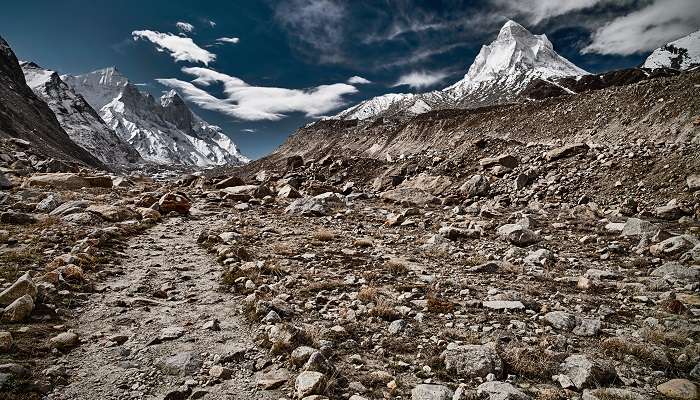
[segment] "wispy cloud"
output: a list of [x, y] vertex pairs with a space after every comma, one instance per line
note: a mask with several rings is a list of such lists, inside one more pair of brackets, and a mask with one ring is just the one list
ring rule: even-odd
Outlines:
[[401, 76], [393, 87], [407, 85], [412, 88], [417, 89], [421, 89], [433, 86], [445, 79], [449, 74], [444, 71], [435, 71], [431, 72], [423, 71], [415, 71]]
[[186, 34], [189, 33], [193, 32], [195, 28], [192, 24], [185, 22], [180, 21], [176, 23], [176, 25], [177, 29], [181, 32]]
[[652, 50], [668, 42], [688, 34], [700, 28], [700, 0], [654, 0], [651, 4], [639, 10], [614, 19], [594, 32], [591, 43], [581, 51], [585, 53], [628, 55]]
[[275, 17], [289, 32], [293, 33], [290, 37], [293, 41], [293, 45], [299, 50], [307, 54], [318, 56], [322, 62], [334, 63], [343, 61], [343, 45], [346, 10], [345, 3], [337, 0], [290, 0], [279, 3], [275, 10]]
[[168, 52], [175, 61], [199, 62], [207, 65], [216, 59], [216, 55], [198, 46], [191, 38], [183, 37], [169, 33], [165, 33], [149, 30], [132, 31], [132, 36], [134, 40], [144, 39], [151, 42], [156, 45], [156, 49], [160, 52]]
[[[354, 86], [343, 83], [317, 86], [309, 89], [292, 89], [272, 87], [251, 86], [239, 78], [205, 68], [194, 67], [181, 69], [184, 72], [196, 78], [190, 82], [174, 79], [158, 79], [157, 81], [165, 86], [178, 90], [185, 99], [204, 109], [219, 112], [238, 119], [254, 121], [261, 120], [278, 120], [285, 117], [287, 113], [296, 112], [301, 112], [310, 117], [317, 117], [346, 104], [342, 96], [358, 92]], [[222, 84], [225, 98], [218, 98], [208, 93], [205, 89], [215, 84]]]
[[521, 0], [517, 1], [507, 0], [491, 0], [492, 4], [498, 7], [513, 19], [516, 15], [527, 19], [521, 22], [532, 24], [537, 24], [545, 20], [567, 14], [576, 11], [588, 9], [606, 0]]
[[216, 40], [217, 43], [221, 43], [236, 44], [240, 42], [240, 38], [236, 37], [221, 37], [217, 39]]
[[368, 84], [372, 83], [371, 81], [367, 79], [360, 76], [351, 76], [347, 81], [347, 83], [352, 84]]

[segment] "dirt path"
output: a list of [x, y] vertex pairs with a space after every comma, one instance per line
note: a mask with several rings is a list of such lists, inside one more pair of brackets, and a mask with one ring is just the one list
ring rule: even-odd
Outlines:
[[[257, 391], [253, 374], [253, 364], [261, 357], [254, 347], [249, 329], [235, 314], [236, 303], [227, 294], [217, 290], [220, 268], [213, 258], [197, 245], [196, 238], [202, 229], [216, 227], [226, 216], [200, 214], [187, 219], [171, 218], [132, 240], [116, 275], [104, 282], [104, 292], [94, 294], [80, 314], [78, 329], [82, 344], [65, 357], [62, 367], [69, 377], [69, 385], [58, 389], [49, 397], [55, 399], [162, 399], [165, 394], [185, 385], [191, 387], [193, 398], [214, 399], [255, 399], [278, 398], [274, 392]], [[230, 370], [224, 372], [224, 379], [214, 379], [208, 375], [211, 365], [224, 365]], [[217, 319], [220, 330], [209, 327]], [[166, 363], [162, 360], [177, 356]]]

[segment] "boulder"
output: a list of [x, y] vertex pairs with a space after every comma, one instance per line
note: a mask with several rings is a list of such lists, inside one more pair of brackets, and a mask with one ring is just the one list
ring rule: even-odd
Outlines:
[[569, 313], [562, 311], [553, 311], [545, 314], [544, 319], [555, 329], [564, 331], [568, 332], [572, 330], [576, 325], [576, 317]]
[[700, 190], [700, 174], [695, 174], [687, 176], [686, 180], [686, 184], [689, 190], [692, 192], [699, 190]]
[[[73, 173], [49, 173], [47, 174], [39, 174], [29, 177], [25, 182], [23, 186], [28, 187], [39, 187], [59, 189], [66, 189], [71, 190], [78, 189], [89, 186], [88, 182], [82, 177]], [[111, 185], [111, 179], [110, 181], [110, 187]]]
[[290, 185], [288, 184], [284, 186], [278, 191], [278, 192], [277, 196], [281, 198], [290, 198], [297, 199], [295, 198], [300, 198], [303, 196], [298, 192], [299, 191]]
[[478, 175], [474, 175], [462, 185], [459, 189], [461, 193], [469, 197], [478, 196], [484, 196], [488, 194], [490, 188], [490, 184], [487, 178], [482, 175], [476, 174]]
[[6, 353], [10, 351], [12, 347], [13, 343], [13, 339], [11, 333], [6, 331], [0, 331], [0, 353]]
[[636, 218], [628, 218], [624, 225], [622, 230], [621, 235], [625, 237], [639, 238], [643, 236], [647, 236], [651, 237], [659, 231], [659, 228], [654, 224], [648, 221]]
[[183, 376], [190, 375], [198, 371], [202, 363], [197, 354], [193, 352], [182, 352], [171, 356], [160, 359], [157, 363], [158, 367], [165, 373], [169, 375], [176, 375]]
[[657, 391], [667, 398], [682, 400], [695, 400], [699, 398], [697, 386], [692, 382], [686, 379], [672, 379], [657, 386]]
[[285, 213], [290, 215], [313, 216], [325, 216], [328, 212], [325, 206], [322, 202], [317, 200], [313, 198], [308, 197], [306, 198], [300, 198], [294, 201], [288, 206], [285, 209]]
[[4, 173], [0, 172], [0, 190], [8, 190], [15, 186], [14, 185], [7, 177], [6, 177]]
[[301, 167], [304, 165], [304, 161], [302, 156], [298, 155], [293, 155], [295, 156], [291, 156], [286, 159], [286, 169], [289, 170], [293, 170], [297, 168]]
[[477, 387], [477, 395], [481, 398], [485, 398], [489, 400], [529, 400], [532, 398], [511, 384], [506, 382], [494, 381], [490, 381], [482, 384]]
[[106, 205], [91, 205], [85, 211], [97, 214], [105, 220], [112, 222], [119, 222], [127, 220], [141, 219], [141, 214], [130, 208], [122, 206]]
[[503, 154], [496, 157], [484, 158], [479, 161], [480, 166], [484, 169], [499, 165], [512, 169], [516, 168], [519, 164], [518, 158], [510, 154]]
[[587, 151], [589, 147], [586, 143], [575, 143], [555, 148], [549, 151], [545, 155], [546, 161], [553, 161], [558, 159], [563, 158], [569, 157], [577, 154], [582, 153]]
[[563, 388], [567, 388], [574, 387], [579, 390], [594, 386], [604, 385], [613, 381], [617, 376], [613, 365], [603, 360], [594, 359], [587, 355], [581, 354], [576, 354], [568, 357], [560, 364], [559, 369], [561, 374], [555, 377], [559, 382]]
[[0, 293], [0, 306], [6, 306], [23, 296], [28, 295], [33, 299], [36, 299], [37, 293], [37, 287], [29, 276], [29, 272], [27, 272], [21, 276], [9, 287]]
[[651, 276], [660, 277], [668, 277], [672, 279], [679, 280], [697, 281], [700, 277], [700, 269], [692, 267], [688, 267], [682, 264], [675, 262], [668, 262], [655, 269], [651, 272]]
[[236, 176], [231, 176], [231, 177], [221, 180], [214, 184], [214, 188], [218, 189], [222, 189], [230, 187], [240, 186], [245, 185], [243, 181], [240, 177]]
[[304, 371], [298, 375], [295, 381], [295, 389], [297, 398], [301, 399], [308, 396], [322, 394], [325, 388], [326, 377], [323, 373], [312, 371]]
[[71, 331], [67, 332], [63, 332], [55, 336], [50, 339], [50, 343], [51, 347], [61, 350], [66, 350], [74, 347], [79, 344], [79, 336], [75, 333]]
[[411, 188], [398, 188], [390, 190], [381, 193], [380, 197], [386, 201], [392, 202], [408, 206], [423, 206], [437, 202], [437, 198], [431, 194], [421, 189]]
[[175, 212], [184, 215], [188, 214], [191, 207], [191, 203], [189, 199], [183, 194], [178, 192], [171, 192], [165, 194], [160, 198], [158, 202], [159, 212], [163, 215], [167, 214], [171, 212]]
[[415, 177], [405, 181], [398, 186], [400, 188], [413, 188], [423, 190], [434, 195], [439, 195], [445, 192], [452, 184], [452, 180], [448, 177], [440, 175], [435, 176], [422, 173]]
[[676, 199], [671, 199], [666, 205], [655, 208], [655, 215], [661, 219], [670, 220], [674, 220], [678, 219], [684, 215], [689, 214], [690, 211], [681, 205]]
[[89, 206], [90, 202], [86, 200], [71, 200], [73, 201], [68, 201], [60, 205], [50, 212], [49, 214], [53, 216], [63, 216], [68, 215], [74, 213], [81, 212]]
[[497, 300], [493, 300], [491, 301], [484, 301], [482, 304], [483, 307], [496, 310], [521, 310], [526, 308], [523, 303], [519, 301]]
[[498, 375], [502, 374], [503, 364], [497, 352], [493, 343], [484, 345], [466, 345], [449, 348], [442, 353], [441, 357], [444, 361], [446, 370], [454, 374], [460, 378], [469, 379], [480, 377], [484, 377], [492, 373]]
[[17, 299], [8, 306], [4, 308], [3, 313], [3, 320], [10, 322], [19, 322], [24, 320], [29, 317], [34, 307], [34, 303], [33, 298], [27, 294]]
[[453, 392], [447, 387], [442, 385], [430, 384], [420, 384], [412, 389], [411, 394], [411, 400], [451, 400], [453, 397]]
[[36, 205], [35, 210], [42, 213], [49, 213], [51, 212], [60, 206], [62, 202], [57, 194], [49, 194]]
[[684, 235], [680, 236], [673, 236], [654, 245], [650, 246], [649, 250], [652, 255], [657, 256], [677, 256], [690, 250], [700, 243], [697, 239], [689, 235]]
[[500, 237], [517, 246], [524, 247], [538, 242], [541, 240], [538, 234], [518, 224], [507, 224], [498, 228], [497, 232]]

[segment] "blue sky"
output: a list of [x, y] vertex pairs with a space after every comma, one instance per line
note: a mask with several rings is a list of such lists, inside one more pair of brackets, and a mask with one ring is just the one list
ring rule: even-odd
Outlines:
[[[323, 115], [331, 115], [364, 99], [388, 92], [424, 91], [444, 87], [462, 77], [483, 44], [491, 42], [506, 19], [516, 20], [535, 33], [546, 33], [558, 52], [591, 73], [639, 65], [653, 48], [700, 28], [700, 0], [484, 0], [480, 1], [398, 0], [353, 1], [335, 0], [237, 1], [91, 0], [34, 0], [7, 2], [0, 17], [0, 34], [10, 43], [20, 59], [29, 60], [62, 73], [77, 74], [114, 65], [133, 82], [156, 95], [170, 87], [179, 89], [203, 118], [222, 127], [249, 157], [257, 158], [273, 150], [297, 128]], [[372, 83], [347, 82], [353, 76], [362, 77]]]

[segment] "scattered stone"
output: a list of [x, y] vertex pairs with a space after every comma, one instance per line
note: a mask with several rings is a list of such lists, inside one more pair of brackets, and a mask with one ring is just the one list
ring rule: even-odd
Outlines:
[[459, 189], [459, 191], [469, 197], [479, 196], [483, 196], [487, 195], [490, 188], [490, 184], [487, 178], [482, 175], [476, 174], [478, 175], [474, 175], [462, 185]]
[[541, 240], [540, 236], [536, 233], [518, 224], [507, 224], [498, 228], [497, 232], [500, 237], [517, 246], [525, 247], [538, 242]]
[[493, 381], [483, 383], [477, 387], [477, 396], [488, 396], [488, 400], [529, 400], [532, 398], [511, 384], [506, 382]]
[[12, 347], [13, 343], [13, 339], [11, 333], [6, 331], [0, 331], [0, 353], [6, 353], [10, 351]]
[[36, 299], [37, 293], [37, 287], [29, 276], [29, 272], [27, 272], [19, 277], [11, 286], [0, 293], [0, 306], [7, 306], [19, 298], [25, 295], [29, 295], [32, 299]]
[[449, 388], [445, 386], [432, 384], [420, 384], [412, 389], [411, 394], [411, 400], [451, 400], [453, 396], [453, 392]]
[[559, 382], [563, 388], [567, 388], [574, 387], [579, 390], [593, 386], [600, 385], [604, 385], [614, 380], [617, 376], [614, 367], [610, 364], [602, 360], [592, 359], [589, 356], [581, 354], [570, 355], [559, 367], [561, 374], [555, 377]]
[[326, 215], [328, 212], [325, 205], [321, 202], [313, 198], [309, 197], [297, 199], [284, 209], [286, 214], [305, 216], [315, 217], [322, 216]]
[[160, 359], [157, 364], [164, 373], [171, 375], [178, 375], [183, 376], [192, 374], [199, 370], [202, 362], [197, 354], [192, 352], [182, 352], [171, 356]]
[[61, 350], [66, 350], [74, 347], [79, 344], [79, 337], [75, 332], [70, 331], [68, 332], [64, 332], [57, 335], [50, 339], [51, 347]]
[[452, 347], [444, 351], [441, 356], [444, 360], [446, 370], [454, 374], [460, 378], [469, 379], [479, 377], [485, 377], [489, 374], [501, 375], [503, 369], [503, 365], [501, 360], [496, 351], [494, 342], [484, 345], [468, 345]]
[[561, 311], [552, 311], [544, 315], [544, 319], [554, 328], [558, 330], [567, 331], [571, 331], [576, 325], [576, 320], [575, 316], [569, 313]]
[[4, 308], [3, 313], [3, 320], [10, 322], [19, 322], [24, 320], [28, 318], [34, 308], [34, 303], [33, 299], [28, 293], [17, 299], [8, 306]]
[[686, 379], [673, 379], [657, 386], [657, 390], [663, 395], [671, 399], [686, 400], [693, 400], [698, 399], [698, 390], [696, 385], [692, 382]]
[[485, 301], [482, 303], [483, 307], [496, 310], [517, 310], [526, 309], [523, 303], [519, 301], [492, 300], [494, 301]]
[[297, 398], [301, 399], [308, 396], [323, 393], [325, 386], [326, 378], [323, 373], [312, 371], [304, 371], [298, 375], [295, 381], [295, 389]]
[[574, 143], [571, 144], [555, 148], [549, 151], [545, 154], [545, 158], [549, 161], [553, 161], [558, 159], [563, 158], [569, 157], [577, 154], [582, 153], [587, 151], [589, 147], [586, 143]]

